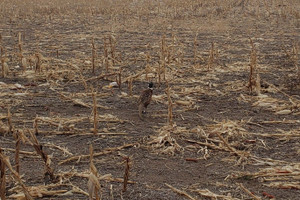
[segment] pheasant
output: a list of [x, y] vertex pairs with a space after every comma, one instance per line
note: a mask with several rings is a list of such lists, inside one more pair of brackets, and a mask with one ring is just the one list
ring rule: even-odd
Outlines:
[[141, 92], [141, 94], [138, 100], [139, 117], [143, 120], [142, 113], [144, 113], [151, 101], [153, 92], [153, 84], [154, 83], [150, 82], [147, 89]]

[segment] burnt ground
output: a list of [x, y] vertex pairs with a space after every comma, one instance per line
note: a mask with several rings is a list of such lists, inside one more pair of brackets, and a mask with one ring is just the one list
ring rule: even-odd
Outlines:
[[[39, 197], [30, 192], [35, 199], [88, 199], [89, 156], [61, 162], [74, 156], [89, 155], [89, 146], [93, 145], [94, 153], [104, 153], [93, 157], [99, 176], [110, 174], [109, 178], [100, 179], [102, 199], [202, 199], [214, 199], [218, 194], [220, 199], [253, 199], [245, 190], [249, 191], [259, 199], [299, 199], [300, 148], [300, 90], [295, 63], [299, 62], [299, 17], [291, 12], [283, 16], [275, 12], [269, 16], [262, 11], [254, 14], [250, 4], [247, 10], [237, 7], [232, 15], [225, 12], [220, 16], [169, 16], [153, 15], [137, 18], [127, 16], [111, 19], [108, 13], [80, 13], [76, 15], [67, 7], [66, 13], [60, 11], [48, 13], [46, 8], [32, 15], [23, 15], [20, 10], [19, 16], [8, 18], [2, 15], [0, 28], [2, 39], [1, 45], [5, 50], [10, 71], [7, 77], [0, 79], [0, 146], [4, 154], [9, 157], [11, 164], [15, 166], [15, 134], [21, 132], [29, 138], [29, 132], [35, 133], [34, 123], [37, 118], [37, 139], [51, 160], [51, 166], [57, 179], [52, 182], [44, 177], [44, 162], [27, 140], [21, 142], [20, 163], [20, 174], [27, 188], [46, 188], [56, 194], [45, 193]], [[251, 46], [249, 38], [253, 40], [257, 56], [257, 69], [261, 78], [261, 94], [250, 93], [248, 87]], [[138, 118], [137, 99], [149, 80], [154, 81], [154, 96], [143, 121]], [[21, 33], [24, 58], [34, 58], [36, 53], [42, 54], [42, 72], [34, 72], [35, 61], [22, 72], [18, 46], [18, 33]], [[107, 58], [111, 62], [107, 73], [105, 66], [104, 37], [111, 38], [115, 38], [115, 64], [110, 54]], [[95, 79], [99, 75], [118, 71], [122, 67], [122, 89], [106, 87], [119, 76]], [[166, 56], [165, 79], [162, 72], [160, 84], [158, 80], [158, 63], [162, 64], [161, 49], [164, 37], [170, 60]], [[10, 198], [21, 191], [7, 169], [6, 195]], [[98, 107], [97, 135], [93, 135], [93, 101], [90, 87], [93, 87]], [[170, 94], [173, 104], [173, 124], [168, 123], [168, 100], [166, 92], [167, 81], [170, 87]], [[129, 181], [126, 192], [122, 192], [126, 156], [130, 158]], [[94, 37], [96, 49], [96, 70], [94, 75], [91, 69], [91, 41]], [[13, 132], [8, 131], [8, 109], [10, 109]], [[129, 79], [138, 73], [142, 74], [133, 78], [132, 96], [128, 86]], [[172, 190], [168, 185], [188, 193], [191, 198]], [[296, 13], [299, 6], [296, 2]]]

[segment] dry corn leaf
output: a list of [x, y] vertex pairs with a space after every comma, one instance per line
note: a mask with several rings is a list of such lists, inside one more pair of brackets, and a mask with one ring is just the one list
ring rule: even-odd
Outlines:
[[3, 82], [0, 82], [0, 88], [6, 88], [7, 86], [7, 84]]
[[84, 64], [89, 65], [93, 64], [92, 63], [91, 61], [87, 60], [86, 61], [85, 59]]
[[111, 114], [105, 114], [103, 115], [98, 115], [99, 120], [100, 119], [113, 120], [118, 120], [118, 117], [115, 116]]
[[284, 109], [286, 110], [283, 110], [276, 112], [276, 114], [281, 115], [286, 115], [292, 113], [292, 111], [290, 110]]
[[155, 101], [163, 101], [164, 99], [165, 97], [166, 99], [166, 95], [152, 95], [152, 99]]
[[193, 200], [197, 200], [194, 198], [185, 191], [181, 190], [178, 189], [166, 183], [165, 184], [165, 185], [172, 189], [172, 190], [180, 195], [184, 196], [189, 199]]
[[[156, 75], [153, 73], [148, 73], [147, 76], [149, 78], [155, 78]], [[147, 79], [146, 78], [146, 74], [143, 74], [143, 76], [142, 74], [140, 78], [143, 80]]]
[[226, 200], [239, 200], [236, 198], [234, 198], [230, 196], [220, 195], [214, 193], [207, 189], [202, 189], [204, 190], [198, 189], [196, 190], [192, 190], [192, 191], [197, 193], [205, 197], [208, 197], [214, 199], [218, 199], [218, 198]]
[[188, 101], [186, 101], [178, 100], [174, 102], [178, 105], [189, 106], [193, 104], [192, 102]]
[[93, 171], [97, 171], [96, 167], [94, 166], [92, 170], [90, 171], [92, 171], [89, 176], [88, 185], [88, 187], [89, 199], [92, 200], [94, 195], [96, 195], [96, 192], [97, 194], [99, 190], [100, 192], [101, 187], [98, 179], [93, 172]]
[[[28, 188], [28, 190], [29, 194], [33, 197], [36, 197], [41, 198], [47, 196], [54, 196], [62, 194], [68, 192], [68, 190], [48, 190], [47, 186], [45, 185], [42, 185], [38, 186], [33, 186]], [[9, 196], [11, 198], [20, 200], [22, 199], [26, 200], [25, 195], [22, 191], [19, 191], [22, 189], [18, 188], [20, 189], [15, 189], [19, 192], [17, 194], [13, 194]]]
[[299, 191], [300, 187], [300, 182], [271, 182], [273, 183], [265, 184], [263, 185], [274, 188], [287, 189], [298, 189]]
[[[121, 92], [120, 96], [119, 94], [118, 97], [122, 98], [130, 96], [125, 92]], [[136, 97], [137, 99], [137, 96]]]

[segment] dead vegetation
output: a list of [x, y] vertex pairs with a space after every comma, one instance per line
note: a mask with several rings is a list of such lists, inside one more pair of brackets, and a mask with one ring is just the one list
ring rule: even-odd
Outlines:
[[[299, 196], [300, 102], [299, 29], [300, 4], [297, 0], [278, 1], [211, 1], [207, 0], [197, 1], [188, 0], [136, 1], [127, 0], [86, 2], [81, 0], [28, 2], [12, 1], [0, 2], [0, 51], [1, 67], [0, 90], [0, 199], [64, 199], [68, 198], [77, 199], [203, 199], [295, 199]], [[144, 121], [139, 120], [137, 102], [139, 94], [150, 81], [154, 82], [154, 94]]]

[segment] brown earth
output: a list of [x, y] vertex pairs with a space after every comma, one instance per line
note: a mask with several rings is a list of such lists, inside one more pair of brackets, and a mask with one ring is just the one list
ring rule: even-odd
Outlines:
[[[15, 166], [15, 133], [22, 132], [30, 139], [29, 132], [35, 132], [34, 121], [38, 119], [37, 125], [38, 129], [37, 139], [51, 159], [51, 165], [58, 180], [44, 179], [44, 162], [27, 140], [21, 143], [20, 174], [27, 188], [49, 186], [48, 191], [56, 191], [57, 195], [32, 196], [36, 199], [88, 199], [87, 193], [76, 191], [73, 185], [88, 193], [88, 176], [90, 172], [89, 156], [60, 163], [64, 160], [74, 156], [89, 155], [89, 146], [92, 145], [95, 154], [105, 152], [93, 159], [99, 176], [110, 174], [112, 178], [100, 179], [102, 199], [257, 199], [299, 199], [300, 193], [299, 175], [300, 171], [300, 87], [299, 63], [300, 3], [296, 1], [274, 1], [262, 3], [243, 1], [239, 4], [229, 1], [211, 3], [207, 1], [197, 2], [166, 1], [140, 2], [123, 0], [101, 3], [69, 0], [69, 3], [47, 2], [35, 3], [29, 0], [27, 6], [22, 3], [7, 2], [6, 9], [1, 8], [0, 26], [2, 58], [8, 58], [7, 63], [10, 69], [8, 76], [0, 79], [0, 145], [4, 155], [9, 157], [11, 164]], [[257, 69], [261, 78], [261, 95], [249, 92], [248, 85], [251, 48], [250, 37], [253, 41], [257, 56]], [[144, 121], [139, 119], [136, 104], [139, 93], [146, 87], [149, 80], [154, 82], [154, 95]], [[21, 67], [19, 33], [21, 38], [23, 56], [29, 59], [37, 53], [42, 55], [42, 71], [36, 73], [29, 65], [24, 73]], [[102, 74], [117, 72], [122, 67], [122, 89], [106, 87], [119, 76], [87, 80]], [[111, 54], [107, 58], [109, 62], [108, 73], [105, 68], [106, 64], [104, 37], [116, 40], [114, 64]], [[6, 196], [10, 199], [20, 191], [7, 168]], [[90, 86], [94, 89], [98, 107], [97, 135], [93, 135], [93, 100]], [[122, 192], [126, 156], [130, 158], [129, 181], [126, 192]], [[167, 82], [169, 83], [173, 109], [173, 125], [168, 122]], [[92, 74], [91, 59], [92, 52], [91, 43], [94, 37], [96, 55], [95, 59], [96, 71]], [[13, 132], [8, 131], [8, 107], [12, 115]], [[166, 61], [165, 78], [162, 72], [160, 84], [158, 76], [159, 62], [162, 68]], [[128, 86], [129, 78], [138, 73], [142, 75], [133, 78], [132, 97]], [[161, 60], [163, 37], [167, 51], [165, 62]], [[174, 188], [187, 192], [181, 196]], [[65, 190], [64, 195], [58, 194], [57, 190]], [[33, 58], [33, 68], [36, 64]], [[253, 194], [248, 194], [244, 188]]]

